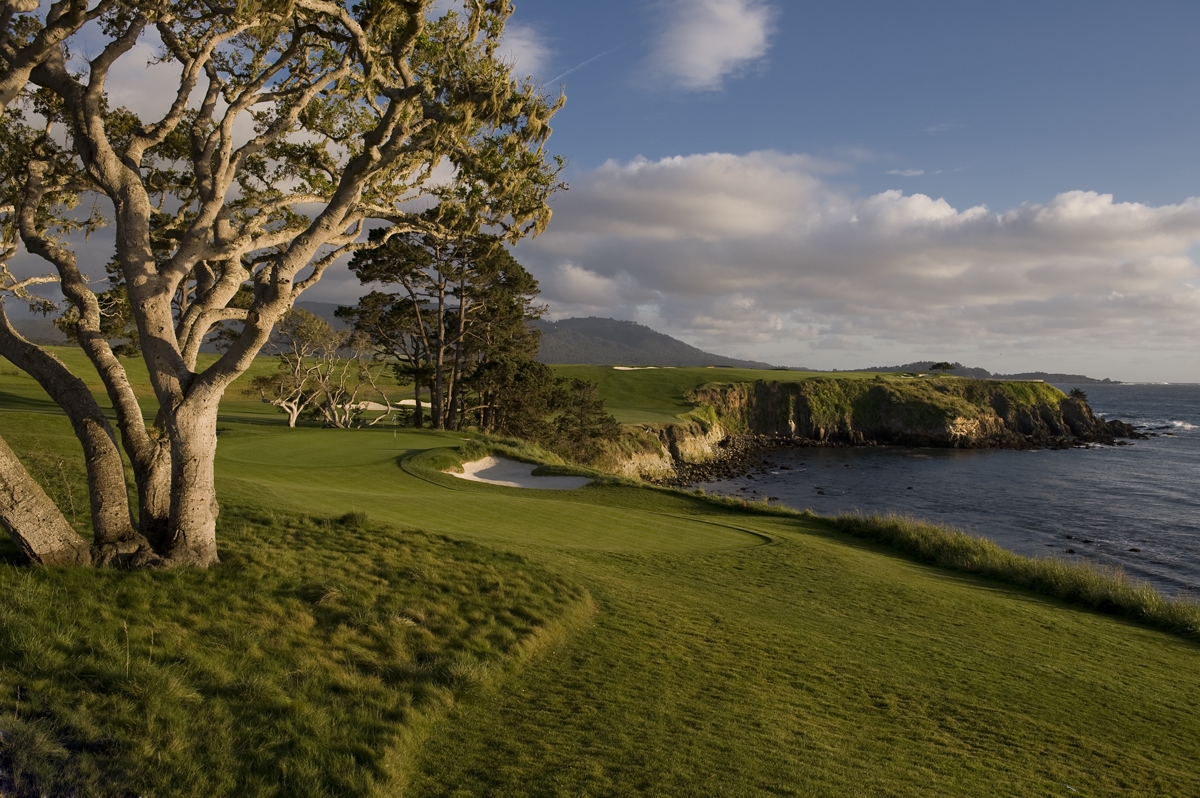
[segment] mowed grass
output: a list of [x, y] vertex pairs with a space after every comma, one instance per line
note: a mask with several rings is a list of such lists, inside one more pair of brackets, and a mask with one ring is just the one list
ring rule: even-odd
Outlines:
[[797, 531], [793, 524], [776, 521], [777, 544], [719, 553], [644, 557], [581, 552], [559, 567], [583, 573], [599, 608], [592, 624], [557, 655], [533, 664], [496, 692], [458, 708], [421, 750], [415, 794], [435, 796], [489, 795], [858, 796], [1196, 795], [1198, 791], [1195, 645], [980, 582], [941, 574], [872, 549]]
[[346, 462], [349, 468], [306, 480], [291, 501], [320, 512], [342, 499], [371, 513], [513, 550], [586, 587], [598, 605], [590, 625], [493, 688], [457, 705], [420, 748], [411, 795], [1030, 795], [1085, 794], [1200, 794], [1200, 724], [1193, 709], [1200, 697], [1200, 648], [1193, 642], [967, 575], [934, 569], [843, 534], [820, 520], [757, 515], [662, 491], [614, 486], [547, 492], [491, 487], [421, 470], [421, 450], [456, 437], [365, 431], [335, 443], [320, 429], [280, 435], [268, 447], [259, 430], [224, 433], [221, 473], [231, 496], [256, 491], [271, 502], [317, 463], [317, 451]]
[[[384, 711], [389, 691], [415, 696], [417, 682], [315, 681], [269, 713], [238, 715], [234, 704], [254, 691], [194, 689], [199, 699], [168, 691], [159, 703], [180, 719], [198, 717], [194, 731], [175, 721], [168, 766], [141, 755], [158, 735], [153, 724], [141, 725], [137, 701], [115, 714], [127, 742], [89, 755], [122, 771], [135, 763], [169, 786], [183, 783], [178, 773], [212, 763], [248, 778], [222, 781], [207, 794], [290, 795], [292, 768], [308, 767], [328, 794], [407, 782], [409, 795], [1198, 795], [1200, 785], [1200, 646], [1189, 640], [977, 577], [932, 567], [814, 519], [752, 513], [676, 493], [614, 484], [561, 492], [508, 489], [461, 481], [425, 467], [434, 449], [461, 445], [464, 435], [393, 430], [289, 430], [265, 417], [256, 423], [224, 418], [217, 452], [224, 564], [210, 573], [139, 574], [32, 571], [0, 565], [6, 598], [31, 580], [80, 580], [89, 590], [55, 586], [17, 602], [0, 626], [23, 629], [12, 649], [35, 652], [0, 673], [0, 694], [18, 678], [75, 685], [79, 697], [123, 695], [123, 635], [111, 591], [134, 591], [155, 611], [182, 613], [197, 582], [214, 581], [206, 596], [220, 606], [274, 607], [228, 623], [226, 642], [205, 644], [231, 673], [246, 639], [267, 635], [256, 663], [270, 681], [298, 655], [267, 632], [296, 614], [311, 613], [324, 634], [300, 638], [335, 676], [348, 660], [329, 626], [320, 627], [323, 592], [280, 589], [278, 584], [326, 585], [342, 595], [369, 595], [375, 607], [425, 583], [372, 577], [375, 559], [404, 540], [421, 540], [430, 568], [447, 560], [446, 585], [473, 584], [458, 568], [453, 541], [465, 541], [471, 568], [510, 566], [524, 575], [523, 590], [543, 601], [543, 633], [525, 629], [539, 656], [522, 656], [520, 637], [468, 661], [483, 664], [487, 677], [431, 686], [431, 712]], [[302, 719], [356, 701], [377, 736], [345, 734], [337, 761], [297, 742], [272, 748], [281, 728], [311, 742], [334, 727]], [[66, 655], [40, 654], [37, 646], [77, 627], [96, 650], [70, 649], [90, 662], [73, 670]], [[129, 616], [134, 660], [148, 665], [147, 628], [167, 621]], [[437, 651], [450, 658], [471, 635], [470, 607], [462, 607], [466, 625], [437, 638]], [[6, 440], [34, 418], [68, 427], [51, 416], [0, 408]], [[52, 727], [70, 716], [66, 700], [35, 717]], [[369, 639], [372, 614], [342, 622]], [[87, 613], [61, 596], [100, 595]], [[393, 654], [359, 645], [382, 671]], [[109, 682], [94, 683], [79, 675], [103, 663]], [[332, 521], [347, 512], [367, 512], [371, 524]], [[0, 705], [0, 717], [17, 721], [13, 697]], [[278, 751], [292, 752], [288, 769], [272, 766]], [[220, 757], [208, 754], [207, 738], [223, 740]], [[371, 741], [396, 739], [385, 757]], [[222, 727], [205, 716], [238, 718]], [[28, 428], [48, 446], [49, 431]]]
[[770, 380], [788, 382], [834, 376], [840, 379], [876, 379], [880, 374], [865, 372], [811, 372], [795, 370], [765, 370], [722, 368], [668, 368], [617, 370], [610, 366], [576, 365], [559, 365], [553, 367], [557, 375], [595, 382], [608, 410], [622, 423], [671, 423], [694, 408], [685, 398], [687, 391], [711, 382], [751, 382], [757, 380]]

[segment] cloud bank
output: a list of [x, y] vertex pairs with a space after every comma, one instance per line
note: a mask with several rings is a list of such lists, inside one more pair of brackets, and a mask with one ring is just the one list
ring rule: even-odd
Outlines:
[[520, 246], [517, 255], [536, 273], [555, 316], [590, 314], [635, 318], [725, 353], [740, 352], [786, 363], [822, 363], [822, 351], [844, 368], [846, 352], [952, 351], [963, 343], [997, 352], [1091, 352], [1088, 362], [1103, 363], [1105, 350], [1138, 348], [1194, 351], [1200, 335], [1200, 269], [1190, 253], [1200, 239], [1200, 198], [1158, 207], [1114, 200], [1111, 195], [1077, 190], [996, 213], [984, 206], [957, 209], [943, 199], [894, 191], [860, 197], [832, 182], [829, 165], [804, 156], [758, 151], [747, 155], [713, 154], [607, 163], [579, 180], [556, 202], [555, 219], [546, 235]]
[[673, 86], [690, 91], [720, 90], [726, 77], [737, 75], [766, 54], [775, 16], [774, 9], [760, 0], [674, 0], [665, 6], [666, 15], [665, 22], [649, 60], [650, 68]]

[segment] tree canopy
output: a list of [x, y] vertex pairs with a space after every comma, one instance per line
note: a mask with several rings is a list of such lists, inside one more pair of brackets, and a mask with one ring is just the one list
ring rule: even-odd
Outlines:
[[[88, 463], [95, 544], [80, 539], [6, 446], [0, 449], [0, 522], [35, 562], [158, 562], [206, 565], [217, 562], [213, 468], [217, 403], [230, 384], [249, 367], [293, 302], [345, 256], [387, 245], [392, 238], [486, 232], [506, 243], [545, 229], [561, 163], [545, 152], [550, 120], [563, 102], [513, 73], [496, 51], [512, 6], [505, 2], [474, 0], [433, 19], [431, 0], [288, 0], [263, 0], [231, 6], [212, 1], [59, 0], [44, 11], [26, 0], [7, 0], [0, 11], [0, 254], [6, 262], [21, 246], [50, 266], [45, 276], [19, 279], [3, 266], [0, 291], [45, 308], [36, 288], [57, 281], [68, 305], [68, 325], [100, 375], [117, 414], [115, 431], [81, 381], [48, 351], [20, 337], [0, 308], [0, 353], [36, 378], [72, 420]], [[158, 70], [177, 70], [169, 107], [154, 119], [114, 104], [116, 64], [137, 57], [140, 42], [158, 47]], [[131, 318], [122, 322], [147, 367], [160, 411], [147, 425], [113, 346], [111, 303], [123, 302]], [[78, 236], [108, 223], [115, 229], [110, 295], [96, 292], [77, 259]], [[221, 324], [226, 324], [226, 350], [213, 364], [197, 368], [200, 345]], [[139, 515], [131, 518], [121, 453], [133, 464]], [[104, 212], [81, 216], [77, 209], [90, 196]], [[85, 33], [87, 47], [71, 49]]]
[[[383, 246], [357, 252], [350, 266], [364, 284], [377, 284], [392, 291], [373, 291], [361, 299], [358, 305], [338, 312], [373, 341], [382, 355], [396, 359], [404, 376], [413, 379], [418, 402], [423, 388], [430, 390], [430, 420], [435, 429], [460, 425], [467, 410], [466, 393], [476, 385], [479, 370], [496, 361], [519, 356], [530, 358], [536, 354], [536, 335], [526, 324], [540, 316], [541, 308], [533, 303], [538, 291], [537, 283], [494, 235], [456, 231], [416, 232], [391, 236]], [[482, 410], [496, 399], [492, 396], [476, 409]], [[382, 238], [388, 232], [380, 230], [371, 234]]]

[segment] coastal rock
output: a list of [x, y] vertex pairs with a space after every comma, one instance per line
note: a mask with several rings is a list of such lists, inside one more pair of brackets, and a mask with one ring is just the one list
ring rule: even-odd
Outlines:
[[1043, 448], [1095, 443], [1113, 444], [1115, 437], [1132, 437], [1135, 433], [1129, 426], [1097, 418], [1084, 398], [1067, 396], [1049, 384], [950, 378], [916, 381], [833, 379], [819, 379], [788, 383], [764, 381], [707, 385], [694, 391], [690, 399], [700, 406], [711, 408], [719, 424], [734, 434], [741, 432], [777, 438], [796, 437], [854, 445], [874, 443], [957, 448]]
[[697, 407], [690, 420], [677, 424], [641, 427], [642, 436], [658, 443], [652, 469], [634, 466], [624, 472], [677, 485], [741, 474], [768, 449], [783, 447], [891, 445], [950, 448], [1063, 448], [1091, 444], [1115, 444], [1117, 438], [1145, 438], [1128, 424], [1098, 418], [1082, 396], [1068, 396], [1052, 386], [1041, 382], [1008, 382], [954, 378], [904, 381], [830, 378], [792, 382], [762, 381], [704, 385], [687, 396]]

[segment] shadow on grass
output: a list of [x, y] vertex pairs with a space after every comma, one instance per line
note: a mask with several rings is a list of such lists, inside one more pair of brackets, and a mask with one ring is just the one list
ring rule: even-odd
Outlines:
[[135, 571], [27, 568], [0, 562], [0, 769], [13, 774], [16, 794], [362, 795], [391, 792], [415, 723], [450, 706], [587, 600], [586, 592], [517, 557], [469, 543], [374, 525], [359, 513], [332, 520], [225, 507], [222, 512], [222, 565], [209, 570]]
[[13, 412], [45, 413], [62, 414], [62, 410], [57, 404], [47, 397], [43, 398], [18, 394], [6, 391], [0, 391], [0, 408]]
[[18, 548], [6, 534], [0, 537], [0, 567], [7, 566], [18, 566], [24, 564], [25, 561]]

